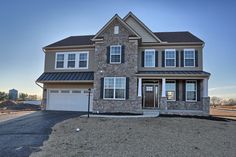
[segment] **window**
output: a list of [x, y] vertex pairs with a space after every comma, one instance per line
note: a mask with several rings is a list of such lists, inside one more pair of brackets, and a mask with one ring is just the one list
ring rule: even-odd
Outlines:
[[56, 57], [56, 68], [64, 68], [64, 54], [57, 54]]
[[186, 81], [186, 101], [196, 101], [197, 99], [197, 82], [195, 81]]
[[68, 54], [68, 57], [67, 68], [75, 68], [75, 58], [76, 54]]
[[119, 34], [119, 26], [114, 26], [114, 34]]
[[184, 49], [184, 66], [187, 67], [194, 67], [195, 65], [195, 50], [193, 49]]
[[176, 67], [176, 53], [175, 49], [166, 49], [165, 52], [165, 66], [168, 67]]
[[147, 67], [155, 67], [155, 50], [145, 50], [144, 61], [144, 66]]
[[114, 46], [110, 46], [110, 63], [121, 63], [121, 45], [112, 45]]
[[89, 56], [87, 51], [83, 51], [81, 52], [67, 52], [61, 53], [63, 52], [57, 53], [56, 52], [55, 69], [87, 69], [88, 67], [88, 60]]
[[88, 66], [88, 53], [79, 53], [79, 68], [87, 68]]
[[175, 101], [176, 99], [176, 82], [174, 81], [166, 81], [166, 92], [167, 100], [171, 101]]
[[105, 77], [104, 80], [104, 99], [113, 99], [124, 100], [125, 98], [126, 82], [126, 78], [124, 77]]

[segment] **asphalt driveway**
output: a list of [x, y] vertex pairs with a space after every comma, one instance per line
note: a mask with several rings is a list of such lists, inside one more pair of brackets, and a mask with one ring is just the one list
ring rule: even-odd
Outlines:
[[40, 111], [32, 114], [4, 122], [0, 123], [0, 156], [9, 157], [28, 157], [33, 151], [37, 151], [39, 150], [39, 146], [41, 146], [45, 140], [47, 140], [52, 130], [51, 128], [57, 123], [67, 119], [77, 117], [83, 114], [84, 113], [78, 112], [68, 112], [46, 111]]

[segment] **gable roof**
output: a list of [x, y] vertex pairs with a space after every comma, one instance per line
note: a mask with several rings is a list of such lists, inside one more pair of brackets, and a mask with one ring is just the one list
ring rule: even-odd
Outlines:
[[183, 31], [185, 32], [154, 32], [154, 34], [164, 42], [171, 43], [188, 42], [197, 42], [204, 43], [203, 41], [191, 33], [187, 31]]
[[93, 35], [85, 35], [83, 36], [71, 36], [67, 38], [63, 39], [59, 41], [49, 45], [43, 48], [59, 47], [62, 46], [77, 46], [88, 45], [92, 45], [93, 43], [94, 42], [90, 40], [95, 36]]
[[160, 39], [160, 38], [157, 37], [144, 23], [140, 20], [131, 12], [129, 12], [123, 19], [123, 21], [125, 21], [130, 17], [131, 17], [145, 29], [149, 34], [157, 40], [157, 41], [162, 42]]
[[109, 25], [111, 23], [116, 19], [122, 24], [124, 25], [122, 26], [124, 26], [136, 36], [140, 38], [141, 38], [133, 29], [120, 18], [118, 14], [116, 14], [106, 23], [107, 24], [103, 26], [101, 30], [98, 31], [96, 35], [92, 38], [92, 40], [96, 40], [96, 39]]

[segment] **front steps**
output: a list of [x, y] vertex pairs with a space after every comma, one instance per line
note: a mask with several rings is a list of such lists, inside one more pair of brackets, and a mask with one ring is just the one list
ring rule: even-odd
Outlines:
[[159, 115], [159, 110], [143, 109], [143, 115], [149, 117], [158, 117]]

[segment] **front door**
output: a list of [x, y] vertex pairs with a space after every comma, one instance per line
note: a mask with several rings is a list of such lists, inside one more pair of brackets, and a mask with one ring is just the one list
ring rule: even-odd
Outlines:
[[149, 85], [144, 85], [144, 97], [143, 97], [144, 99], [143, 104], [144, 108], [151, 108], [158, 107], [158, 85], [152, 84], [147, 84]]

